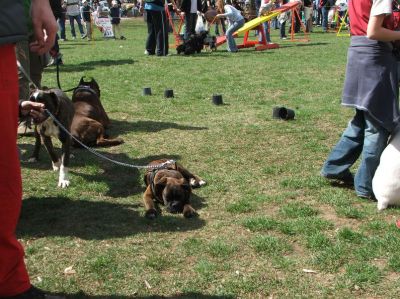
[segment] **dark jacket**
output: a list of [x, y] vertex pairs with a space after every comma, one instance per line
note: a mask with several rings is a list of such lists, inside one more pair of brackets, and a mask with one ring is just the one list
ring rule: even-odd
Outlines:
[[14, 43], [21, 40], [27, 39], [27, 18], [25, 17], [24, 0], [1, 0], [0, 19], [0, 44], [7, 44]]
[[182, 0], [181, 7], [180, 6], [181, 11], [185, 12], [186, 14], [190, 13], [191, 5], [191, 1], [197, 1], [197, 10], [200, 11], [201, 11], [202, 7], [201, 0]]
[[119, 24], [120, 22], [120, 8], [118, 7], [111, 7], [110, 9], [111, 23], [114, 24]]

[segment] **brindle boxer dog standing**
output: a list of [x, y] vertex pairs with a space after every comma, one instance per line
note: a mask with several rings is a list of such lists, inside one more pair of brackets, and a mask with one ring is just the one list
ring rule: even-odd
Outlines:
[[[84, 144], [88, 146], [111, 146], [123, 143], [122, 138], [108, 139], [105, 130], [109, 125], [110, 121], [100, 100], [100, 89], [97, 83], [93, 78], [89, 81], [85, 82], [82, 76], [77, 88], [75, 90], [73, 94], [72, 99], [75, 109], [75, 114], [72, 122], [71, 129], [72, 135]], [[73, 145], [78, 147], [80, 146], [77, 142], [73, 141]]]
[[[160, 211], [158, 205], [165, 205], [167, 210], [172, 213], [182, 213], [187, 218], [197, 215], [196, 211], [194, 209], [190, 204], [190, 196], [193, 188], [201, 187], [207, 183], [199, 177], [190, 172], [178, 163], [173, 163], [171, 164], [166, 164], [165, 168], [151, 170], [147, 170], [144, 176], [144, 180], [147, 187], [143, 197], [146, 211], [145, 216], [150, 219], [155, 219]], [[151, 162], [149, 165], [159, 165], [169, 161], [166, 159], [159, 159]]]
[[[29, 161], [38, 161], [39, 153], [41, 147], [41, 143], [43, 142], [51, 158], [54, 172], [59, 170], [59, 177], [58, 186], [64, 188], [69, 186], [70, 182], [68, 178], [68, 172], [70, 153], [71, 137], [55, 123], [51, 117], [46, 114], [35, 120], [35, 146], [34, 151]], [[72, 103], [68, 97], [59, 89], [47, 89], [45, 90], [36, 90], [31, 96], [32, 101], [43, 103], [48, 111], [55, 116], [58, 121], [62, 124], [65, 129], [70, 130], [71, 123], [74, 115], [74, 108]], [[54, 149], [51, 138], [52, 137], [56, 137], [62, 142], [62, 154], [60, 160]]]

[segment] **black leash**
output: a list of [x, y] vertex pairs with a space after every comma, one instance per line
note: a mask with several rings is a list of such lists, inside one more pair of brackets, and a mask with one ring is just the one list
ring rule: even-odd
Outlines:
[[73, 88], [71, 88], [67, 90], [63, 90], [61, 86], [60, 79], [60, 72], [59, 68], [61, 60], [62, 59], [57, 58], [55, 62], [56, 62], [56, 76], [58, 88], [64, 92], [68, 92], [73, 91], [79, 87], [77, 86]]

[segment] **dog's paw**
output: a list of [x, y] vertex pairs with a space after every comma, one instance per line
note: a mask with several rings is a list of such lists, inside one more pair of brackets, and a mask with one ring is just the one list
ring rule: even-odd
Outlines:
[[150, 209], [145, 212], [145, 216], [146, 218], [151, 220], [155, 219], [158, 215], [157, 211], [155, 210], [157, 209]]
[[34, 157], [31, 157], [26, 161], [30, 163], [38, 162], [38, 158]]
[[197, 217], [200, 215], [194, 210], [187, 210], [189, 211], [185, 211], [183, 214], [185, 218], [190, 218]]
[[61, 165], [61, 161], [60, 160], [56, 162], [52, 162], [52, 165], [53, 171], [57, 171], [59, 170]]
[[58, 183], [58, 187], [65, 188], [69, 186], [70, 182], [69, 180], [63, 179], [64, 180], [60, 179]]
[[206, 185], [206, 181], [202, 180], [203, 179], [198, 179], [198, 180], [193, 178], [191, 179], [190, 180], [190, 184], [192, 188], [198, 188], [203, 186]]

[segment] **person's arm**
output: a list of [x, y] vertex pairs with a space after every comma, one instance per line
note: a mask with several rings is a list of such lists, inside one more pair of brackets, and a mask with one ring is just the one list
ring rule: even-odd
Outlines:
[[226, 18], [230, 19], [228, 18], [233, 15], [233, 12], [229, 5], [225, 5], [224, 7], [225, 13], [221, 14], [219, 14], [215, 17], [218, 18]]
[[382, 15], [375, 16], [371, 16], [368, 23], [367, 32], [367, 37], [371, 39], [378, 40], [384, 42], [388, 42], [396, 40], [400, 40], [400, 31], [394, 31], [383, 27], [383, 22], [386, 15], [382, 14]]
[[53, 14], [48, 0], [32, 0], [31, 5], [31, 9], [32, 25], [33, 23], [35, 41], [30, 44], [30, 48], [33, 52], [37, 52], [39, 55], [43, 54], [48, 51], [53, 47], [55, 41], [55, 37], [58, 30], [57, 23]]

